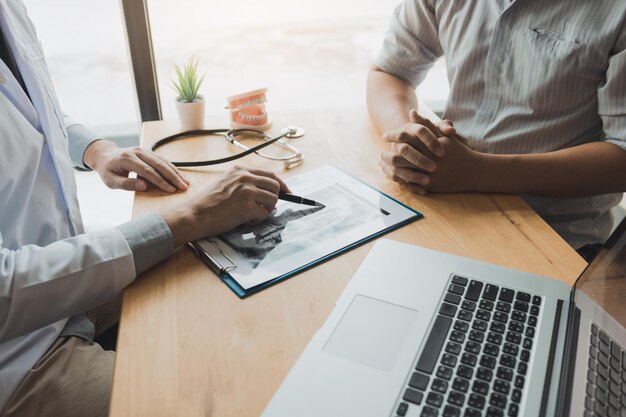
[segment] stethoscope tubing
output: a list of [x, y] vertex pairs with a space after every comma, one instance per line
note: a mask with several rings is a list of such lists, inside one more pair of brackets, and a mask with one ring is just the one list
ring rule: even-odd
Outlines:
[[[198, 161], [171, 161], [172, 164], [178, 167], [194, 167], [218, 165], [224, 163], [231, 162], [246, 156], [252, 153], [258, 153], [258, 151], [274, 143], [287, 136], [289, 133], [284, 133], [274, 138], [270, 138], [264, 133], [260, 131], [252, 129], [202, 129], [178, 133], [161, 139], [156, 142], [152, 145], [151, 150], [154, 151], [165, 144], [182, 139], [202, 135], [224, 135], [229, 142], [233, 144], [237, 144], [235, 136], [241, 134], [251, 134], [260, 137], [269, 138], [263, 143], [231, 156], [212, 160]], [[293, 149], [296, 153], [295, 157], [302, 154], [290, 145], [280, 141], [285, 145]], [[274, 159], [272, 156], [268, 159]]]

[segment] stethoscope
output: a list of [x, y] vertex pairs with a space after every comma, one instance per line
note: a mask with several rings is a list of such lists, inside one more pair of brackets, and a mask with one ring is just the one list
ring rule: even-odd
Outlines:
[[[303, 162], [303, 153], [292, 145], [286, 142], [283, 138], [299, 138], [305, 134], [305, 129], [293, 126], [289, 126], [281, 131], [280, 135], [273, 138], [262, 131], [254, 129], [207, 129], [188, 131], [172, 135], [161, 139], [152, 145], [151, 150], [153, 151], [166, 144], [171, 142], [196, 136], [217, 135], [223, 136], [227, 141], [240, 148], [245, 150], [232, 156], [217, 159], [200, 161], [182, 161], [172, 162], [175, 166], [182, 167], [194, 167], [216, 165], [233, 161], [239, 159], [252, 153], [271, 160], [282, 161], [285, 168], [289, 169], [298, 165]], [[269, 155], [259, 152], [262, 149], [275, 143], [292, 154], [281, 157]], [[264, 140], [265, 142], [250, 148], [244, 145], [236, 139], [241, 136], [250, 136]]]

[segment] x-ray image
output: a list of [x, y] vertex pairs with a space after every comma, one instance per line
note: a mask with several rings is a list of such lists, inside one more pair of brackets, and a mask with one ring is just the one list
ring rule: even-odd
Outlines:
[[324, 209], [321, 207], [311, 207], [306, 209], [294, 210], [290, 208], [283, 211], [280, 215], [272, 214], [266, 221], [259, 225], [255, 226], [244, 226], [229, 233], [220, 236], [223, 240], [237, 252], [242, 255], [255, 267], [273, 250], [283, 242], [282, 234], [289, 222], [294, 221]]
[[285, 256], [293, 254], [305, 249], [313, 243], [326, 239], [332, 239], [339, 234], [373, 218], [384, 215], [374, 206], [360, 199], [344, 187], [333, 185], [306, 196], [325, 205], [325, 207], [311, 207], [290, 203], [283, 202], [268, 219], [258, 226], [243, 226], [233, 231], [219, 236], [223, 241], [243, 257], [255, 268], [262, 263], [266, 265]]
[[244, 292], [274, 279], [288, 276], [311, 266], [367, 239], [393, 229], [406, 222], [419, 218], [420, 214], [401, 204], [337, 168], [329, 165], [289, 178], [288, 183], [294, 194], [316, 201], [324, 205], [315, 207], [283, 201], [279, 201], [273, 213], [261, 224], [254, 226], [243, 226], [214, 238], [203, 239], [196, 242], [199, 255], [223, 276], [227, 275], [231, 280], [225, 282], [234, 289], [232, 279]]

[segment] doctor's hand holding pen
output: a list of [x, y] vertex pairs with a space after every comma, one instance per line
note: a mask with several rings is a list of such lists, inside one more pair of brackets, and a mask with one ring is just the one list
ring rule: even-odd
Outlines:
[[204, 237], [215, 236], [233, 229], [241, 224], [257, 224], [266, 219], [273, 210], [278, 200], [278, 192], [291, 192], [286, 184], [272, 172], [256, 169], [236, 167], [230, 169], [214, 182], [182, 203], [176, 203], [164, 209], [159, 212], [168, 225], [172, 233], [175, 247]]
[[[218, 235], [243, 224], [256, 224], [265, 220], [275, 207], [280, 194], [289, 193], [289, 187], [275, 174], [265, 170], [235, 167], [230, 169], [214, 182], [182, 203], [175, 203], [159, 212], [170, 228], [174, 241], [174, 247], [205, 237]], [[98, 172], [105, 184], [111, 188], [117, 188], [132, 191], [145, 191], [148, 187], [147, 181], [166, 192], [185, 191], [189, 188], [190, 183], [171, 162], [148, 150], [139, 147], [129, 148], [119, 148], [114, 142], [99, 140], [92, 143], [86, 150], [84, 156], [84, 163]], [[129, 172], [135, 172], [140, 178], [128, 178]]]
[[411, 110], [409, 115], [410, 121], [401, 128], [387, 132], [382, 137], [384, 141], [391, 144], [390, 149], [382, 153], [380, 164], [385, 174], [395, 181], [406, 185], [409, 190], [420, 195], [424, 195], [428, 192], [443, 193], [473, 191], [480, 191], [476, 173], [481, 165], [483, 154], [471, 149], [466, 139], [458, 134], [451, 121], [447, 120], [440, 121], [436, 124], [418, 115], [415, 110]]

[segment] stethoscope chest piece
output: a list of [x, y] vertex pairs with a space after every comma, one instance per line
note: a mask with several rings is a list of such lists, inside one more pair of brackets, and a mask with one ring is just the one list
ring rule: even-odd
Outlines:
[[280, 132], [286, 135], [285, 136], [285, 137], [290, 139], [299, 138], [305, 135], [306, 132], [305, 129], [300, 127], [291, 125], [285, 128]]

